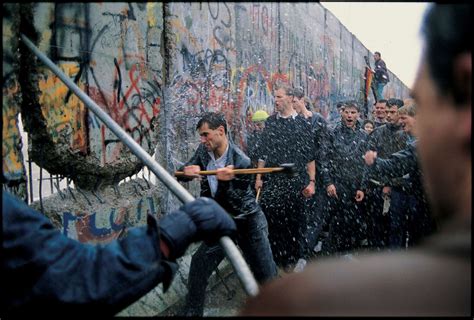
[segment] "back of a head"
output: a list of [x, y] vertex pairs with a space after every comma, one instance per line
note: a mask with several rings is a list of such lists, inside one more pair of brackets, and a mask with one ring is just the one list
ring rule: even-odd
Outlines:
[[457, 106], [461, 105], [471, 98], [467, 91], [470, 91], [470, 84], [468, 89], [462, 82], [462, 80], [457, 80], [453, 71], [455, 58], [462, 53], [471, 53], [472, 49], [472, 27], [471, 4], [433, 4], [425, 15], [423, 23], [422, 32], [425, 37], [425, 51], [429, 70], [439, 91], [445, 95], [452, 95]]
[[301, 99], [305, 97], [304, 91], [302, 87], [296, 87], [292, 89], [293, 93], [293, 96], [299, 99]]
[[398, 110], [399, 115], [405, 115], [405, 114], [411, 117], [415, 117], [416, 115], [416, 105], [413, 103], [412, 103], [408, 105], [405, 105]]

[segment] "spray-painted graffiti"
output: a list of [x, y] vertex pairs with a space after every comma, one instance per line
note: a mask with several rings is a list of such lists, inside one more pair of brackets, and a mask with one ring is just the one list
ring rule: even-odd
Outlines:
[[[70, 137], [70, 146], [73, 151], [79, 151], [86, 155], [87, 147], [87, 135], [86, 131], [87, 127], [85, 124], [86, 108], [80, 99], [75, 95], [71, 95], [68, 87], [55, 75], [50, 71], [45, 70], [38, 83], [41, 93], [39, 100], [41, 107], [42, 113], [47, 123], [49, 129], [49, 133], [52, 138], [53, 142], [57, 143], [60, 133], [66, 131]], [[69, 62], [58, 65], [63, 72], [71, 78], [75, 78], [79, 71], [79, 67], [77, 63], [73, 62]], [[83, 85], [79, 84], [82, 90]]]
[[18, 81], [13, 77], [6, 80], [3, 88], [2, 125], [2, 155], [3, 159], [2, 170], [3, 176], [7, 181], [24, 180], [25, 176], [25, 170], [23, 162], [23, 156], [21, 151], [22, 145], [21, 137], [18, 125], [19, 107], [15, 97], [19, 92]]
[[[273, 113], [273, 88], [276, 82], [284, 82], [294, 86], [302, 86], [315, 107], [326, 117], [330, 115], [339, 99], [360, 99], [364, 66], [362, 57], [368, 54], [367, 49], [318, 4], [260, 3], [168, 3], [103, 3], [34, 4], [35, 21], [30, 24], [40, 34], [38, 46], [80, 87], [146, 150], [152, 153], [158, 141], [157, 132], [170, 132], [170, 139], [166, 141], [167, 153], [173, 153], [169, 158], [181, 158], [175, 150], [188, 149], [195, 135], [193, 122], [202, 111], [222, 111], [225, 115], [236, 143], [244, 145], [251, 113], [261, 108]], [[77, 162], [91, 161], [93, 170], [120, 168], [121, 173], [136, 167], [136, 160], [108, 128], [91, 113], [86, 111], [82, 103], [54, 76], [42, 66], [32, 80], [37, 81], [42, 114], [47, 125], [53, 143], [64, 144], [64, 137]], [[395, 78], [386, 88], [387, 95], [403, 95], [408, 90]], [[165, 128], [157, 128], [158, 116], [165, 114]], [[170, 71], [166, 80], [162, 76], [162, 70]], [[163, 13], [167, 15], [165, 25], [163, 21]], [[165, 80], [167, 87], [161, 88]]]
[[129, 227], [146, 224], [146, 218], [147, 214], [157, 215], [157, 205], [152, 197], [146, 197], [138, 201], [133, 208], [111, 208], [104, 212], [98, 212], [94, 211], [90, 213], [83, 212], [76, 215], [67, 211], [62, 213], [63, 221], [63, 234], [71, 238], [76, 239], [81, 242], [94, 243], [106, 243], [121, 236], [124, 231]]

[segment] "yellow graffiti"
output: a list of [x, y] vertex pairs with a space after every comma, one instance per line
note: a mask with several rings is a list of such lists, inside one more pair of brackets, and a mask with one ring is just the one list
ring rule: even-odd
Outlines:
[[148, 27], [153, 27], [157, 25], [155, 10], [157, 8], [155, 8], [157, 4], [155, 3], [147, 3], [146, 5], [147, 17]]
[[[47, 123], [48, 129], [53, 141], [57, 142], [60, 136], [60, 132], [70, 136], [70, 145], [73, 150], [85, 153], [87, 149], [85, 116], [86, 110], [83, 104], [75, 94], [70, 93], [66, 103], [66, 99], [69, 89], [62, 81], [49, 70], [45, 70], [43, 77], [39, 82], [39, 88], [41, 92], [39, 100], [42, 113]], [[72, 62], [69, 62], [58, 65], [64, 73], [73, 79], [79, 71], [78, 63]], [[83, 85], [78, 82], [78, 86], [83, 89]]]
[[2, 165], [3, 175], [9, 180], [17, 180], [22, 178], [25, 174], [25, 169], [23, 163], [23, 156], [21, 152], [21, 136], [18, 125], [18, 121], [19, 107], [14, 95], [18, 94], [18, 86], [16, 80], [15, 84], [9, 88], [3, 87], [2, 112]]

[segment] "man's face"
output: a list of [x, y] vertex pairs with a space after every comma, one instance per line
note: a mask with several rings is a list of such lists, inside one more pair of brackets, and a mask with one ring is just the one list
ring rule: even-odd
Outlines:
[[386, 115], [386, 103], [376, 103], [375, 108], [375, 115], [378, 120], [382, 122], [385, 121]]
[[357, 120], [359, 116], [359, 113], [356, 108], [346, 106], [342, 114], [342, 119], [345, 125], [350, 128], [354, 128], [356, 124]]
[[393, 124], [397, 124], [399, 119], [398, 110], [397, 106], [390, 106], [392, 107], [387, 107], [386, 117], [386, 121]]
[[419, 142], [417, 147], [426, 183], [426, 189], [434, 208], [448, 208], [453, 206], [452, 193], [458, 188], [459, 178], [459, 170], [455, 167], [459, 162], [460, 149], [464, 148], [460, 144], [459, 139], [453, 138], [453, 132], [457, 132], [456, 128], [459, 124], [459, 115], [449, 99], [440, 95], [429, 73], [426, 63], [423, 63], [420, 67], [414, 85], [412, 94], [417, 104], [417, 119], [416, 130]]
[[277, 89], [275, 92], [275, 107], [278, 112], [282, 112], [288, 108], [288, 107], [292, 107], [292, 96], [288, 96], [285, 91], [284, 89]]
[[301, 114], [303, 111], [305, 107], [304, 98], [299, 98], [295, 96], [294, 96], [292, 100], [292, 105], [295, 110], [298, 114]]
[[225, 134], [224, 129], [221, 125], [216, 129], [210, 129], [208, 123], [203, 123], [199, 129], [198, 130], [200, 137], [200, 142], [205, 146], [208, 151], [215, 151], [222, 143], [223, 139], [225, 139]]
[[414, 135], [414, 130], [416, 121], [415, 117], [413, 117], [407, 114], [401, 114], [399, 118], [402, 129], [407, 133]]
[[376, 54], [374, 54], [374, 60], [376, 61], [380, 60], [380, 55]]

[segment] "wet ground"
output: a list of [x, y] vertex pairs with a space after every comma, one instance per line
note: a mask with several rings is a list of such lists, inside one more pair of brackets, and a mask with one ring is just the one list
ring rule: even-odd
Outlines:
[[[215, 287], [207, 290], [206, 295], [206, 299], [204, 313], [204, 317], [216, 317], [237, 316], [239, 311], [243, 305], [247, 296], [239, 280], [234, 272], [233, 272], [223, 278], [225, 285], [220, 280]], [[180, 316], [180, 312], [185, 301], [183, 300], [156, 316]]]

